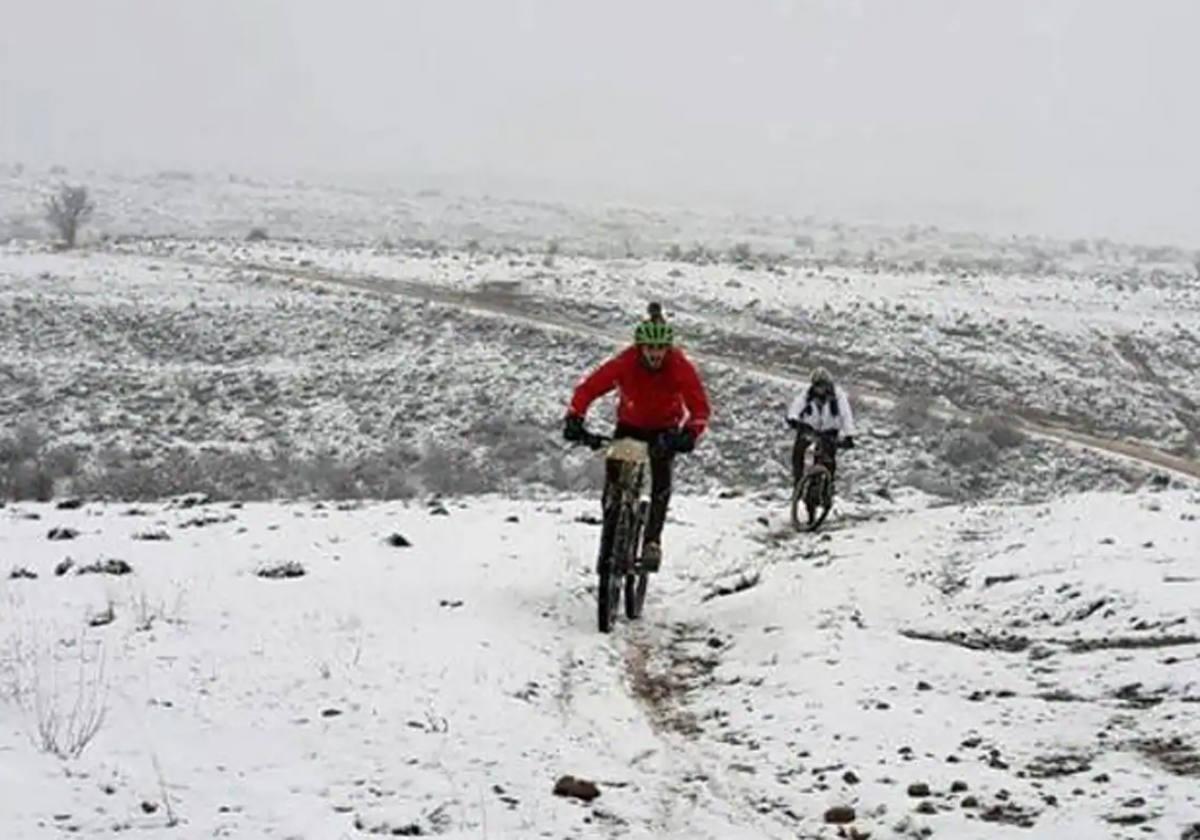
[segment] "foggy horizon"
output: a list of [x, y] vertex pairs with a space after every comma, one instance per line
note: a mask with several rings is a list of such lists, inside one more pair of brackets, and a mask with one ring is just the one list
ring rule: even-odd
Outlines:
[[257, 0], [159, 4], [145, 0], [114, 0], [103, 5], [54, 0], [31, 4], [2, 0], [7, 25], [0, 36], [0, 162], [121, 170], [186, 169], [333, 181], [368, 177], [561, 200], [716, 206], [897, 224], [933, 224], [985, 232], [1083, 236], [1200, 246], [1200, 118], [1191, 105], [1200, 64], [1191, 45], [1200, 7], [1175, 0], [1143, 4], [1073, 0], [960, 3], [930, 0], [913, 3], [760, 1], [704, 6], [677, 1], [577, 6], [543, 0], [319, 3], [314, 0]]

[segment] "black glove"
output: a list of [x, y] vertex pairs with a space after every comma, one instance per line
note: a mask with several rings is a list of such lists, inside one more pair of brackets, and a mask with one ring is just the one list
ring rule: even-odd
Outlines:
[[563, 433], [564, 440], [570, 442], [580, 442], [586, 437], [586, 431], [584, 425], [584, 419], [576, 415], [567, 415], [564, 420]]
[[687, 429], [675, 429], [659, 435], [655, 445], [661, 451], [677, 453], [687, 453], [693, 451], [695, 447], [695, 436], [693, 432]]
[[853, 436], [847, 436], [841, 439], [840, 447], [844, 449], [851, 449], [855, 448], [855, 444]]
[[785, 419], [787, 424], [790, 428], [794, 430], [799, 428], [801, 424], [799, 420], [795, 418], [787, 417]]

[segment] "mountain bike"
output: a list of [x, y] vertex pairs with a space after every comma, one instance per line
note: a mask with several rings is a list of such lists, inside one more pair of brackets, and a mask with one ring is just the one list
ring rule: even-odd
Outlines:
[[[834, 467], [837, 448], [844, 448], [838, 440], [838, 432], [834, 430], [823, 432], [809, 432], [811, 442], [805, 453], [802, 474], [795, 480], [791, 500], [791, 521], [796, 530], [815, 531], [824, 522], [832, 507], [834, 494]], [[800, 517], [801, 506], [805, 510], [806, 520], [802, 523]]]
[[602, 529], [596, 569], [598, 577], [597, 598], [598, 627], [601, 633], [610, 633], [621, 605], [623, 588], [626, 617], [631, 620], [639, 618], [642, 614], [648, 583], [649, 574], [640, 567], [641, 541], [650, 503], [644, 495], [646, 466], [649, 460], [649, 444], [630, 438], [614, 439], [585, 432], [579, 443], [595, 450], [605, 449], [605, 460], [618, 462], [619, 466], [616, 480], [607, 486], [605, 491]]

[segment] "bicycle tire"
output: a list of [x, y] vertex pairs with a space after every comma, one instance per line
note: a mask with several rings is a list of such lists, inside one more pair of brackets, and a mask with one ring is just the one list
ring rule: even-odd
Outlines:
[[799, 531], [803, 529], [799, 515], [799, 511], [802, 499], [802, 495], [804, 483], [803, 479], [794, 480], [790, 506], [790, 516], [792, 525], [794, 530]]
[[614, 568], [615, 547], [617, 540], [617, 528], [619, 524], [619, 505], [613, 505], [606, 511], [604, 527], [610, 534], [607, 555], [600, 558], [597, 567], [597, 616], [599, 633], [611, 633], [618, 607], [617, 601], [620, 597], [620, 579]]
[[635, 524], [633, 515], [626, 500], [623, 496], [612, 509], [611, 515], [616, 515], [609, 555], [601, 566], [598, 584], [598, 623], [600, 632], [607, 633], [611, 631], [620, 608], [623, 581], [626, 565], [625, 559], [629, 554], [633, 528]]
[[827, 503], [829, 476], [821, 474], [819, 482], [815, 476], [804, 479], [806, 484], [803, 495], [808, 522], [808, 531], [816, 531], [827, 517], [832, 505]]
[[[639, 569], [635, 572], [625, 574], [625, 614], [628, 619], [633, 620], [640, 618], [643, 612], [649, 576], [647, 572]], [[629, 562], [628, 568], [636, 568], [636, 556], [641, 550], [642, 537], [648, 510], [648, 502], [642, 499], [638, 505], [632, 547], [633, 554], [628, 558]]]

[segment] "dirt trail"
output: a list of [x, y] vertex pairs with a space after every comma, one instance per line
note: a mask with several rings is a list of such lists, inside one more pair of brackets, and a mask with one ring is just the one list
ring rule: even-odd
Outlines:
[[[622, 337], [559, 312], [539, 312], [539, 300], [525, 295], [491, 291], [465, 291], [442, 288], [421, 281], [393, 279], [364, 275], [345, 275], [310, 267], [287, 267], [258, 263], [225, 262], [194, 259], [188, 261], [207, 266], [265, 273], [287, 278], [297, 278], [370, 292], [385, 297], [402, 297], [449, 305], [478, 315], [499, 316], [540, 328], [618, 343]], [[1027, 433], [1200, 480], [1200, 461], [1186, 458], [1138, 442], [1106, 438], [1041, 419], [1035, 413], [1013, 408], [1013, 416]], [[689, 347], [689, 354], [701, 362], [729, 367], [794, 385], [799, 381], [795, 373], [770, 364], [757, 364], [732, 355], [705, 351], [701, 348]], [[855, 384], [858, 396], [885, 405], [893, 405], [900, 397], [876, 383]], [[954, 408], [933, 412], [947, 418], [970, 420], [980, 416], [975, 412]]]

